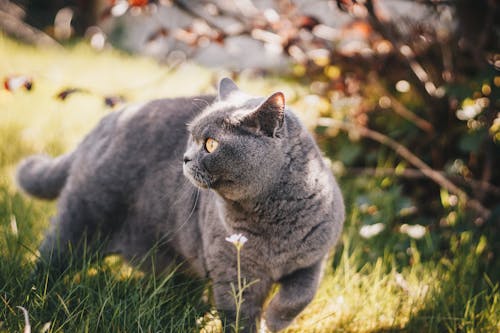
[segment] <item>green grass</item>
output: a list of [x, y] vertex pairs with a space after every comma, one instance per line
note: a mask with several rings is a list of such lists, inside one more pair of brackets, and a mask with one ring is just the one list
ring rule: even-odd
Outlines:
[[[185, 95], [210, 92], [219, 73], [188, 64], [173, 70], [158, 65], [151, 60], [127, 56], [110, 50], [98, 54], [82, 44], [66, 50], [37, 49], [18, 44], [0, 35], [0, 78], [15, 74], [27, 74], [33, 77], [35, 88], [31, 91], [0, 92], [0, 332], [22, 332], [24, 327], [22, 313], [16, 306], [22, 306], [28, 310], [33, 332], [196, 332], [196, 321], [210, 310], [203, 300], [204, 283], [187, 281], [175, 274], [155, 278], [141, 273], [124, 264], [116, 256], [95, 261], [86, 258], [81, 265], [69, 267], [65, 274], [47, 285], [46, 275], [33, 280], [30, 276], [36, 256], [36, 250], [55, 208], [54, 203], [31, 200], [19, 192], [13, 181], [15, 166], [21, 158], [35, 152], [57, 154], [72, 148], [101, 117], [112, 110], [103, 104], [103, 95], [123, 95], [131, 102], [166, 96]], [[431, 225], [438, 217], [406, 215], [411, 209], [411, 201], [392, 178], [341, 178], [348, 211], [346, 227], [340, 244], [332, 255], [316, 298], [286, 332], [498, 332], [500, 328], [500, 298], [498, 276], [483, 260], [490, 250], [492, 240], [460, 226], [471, 222], [459, 209], [449, 211], [447, 217], [453, 220], [453, 228], [448, 228], [446, 237], [431, 228], [421, 240], [413, 239], [399, 232], [397, 227], [401, 222]], [[257, 93], [269, 93], [277, 83], [301, 112], [307, 89], [297, 84], [278, 79], [261, 79], [243, 78], [240, 83], [244, 88]], [[366, 240], [358, 235], [362, 225], [383, 222], [387, 228], [379, 235]], [[87, 89], [90, 93], [70, 95], [64, 102], [53, 97], [67, 86]], [[310, 120], [314, 115], [303, 111], [304, 118]]]

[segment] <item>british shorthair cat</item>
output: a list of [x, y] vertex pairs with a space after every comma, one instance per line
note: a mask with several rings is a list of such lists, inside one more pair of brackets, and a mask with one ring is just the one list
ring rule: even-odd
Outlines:
[[[80, 256], [85, 242], [87, 251], [98, 248], [109, 253], [118, 253], [133, 263], [138, 262], [155, 248], [155, 271], [161, 271], [180, 264], [185, 272], [211, 279], [215, 304], [219, 312], [230, 321], [236, 319], [235, 301], [231, 292], [231, 284], [237, 285], [236, 248], [225, 239], [232, 234], [241, 234], [248, 240], [241, 250], [241, 276], [247, 281], [257, 281], [245, 290], [240, 323], [246, 332], [256, 332], [259, 319], [263, 318], [269, 330], [276, 331], [286, 328], [313, 298], [320, 280], [324, 259], [339, 238], [344, 220], [344, 205], [339, 187], [313, 139], [298, 119], [285, 105], [284, 94], [277, 92], [266, 98], [250, 96], [240, 91], [233, 81], [226, 78], [220, 82], [217, 95], [157, 100], [138, 106], [132, 106], [106, 116], [85, 138], [74, 151], [55, 158], [39, 155], [30, 157], [21, 163], [17, 176], [18, 182], [25, 191], [39, 198], [58, 199], [57, 214], [40, 248], [40, 261], [55, 267], [65, 267], [70, 255]], [[263, 303], [276, 282], [281, 288], [263, 311]]]

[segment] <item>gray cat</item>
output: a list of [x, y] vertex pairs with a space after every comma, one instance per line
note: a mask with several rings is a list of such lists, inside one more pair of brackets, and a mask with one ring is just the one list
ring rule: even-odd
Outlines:
[[40, 248], [41, 260], [56, 266], [66, 265], [70, 248], [74, 255], [82, 251], [83, 243], [88, 247], [96, 246], [110, 253], [119, 253], [127, 259], [137, 262], [154, 248], [156, 270], [165, 270], [180, 263], [186, 272], [211, 279], [215, 303], [220, 313], [230, 320], [235, 319], [235, 301], [231, 293], [231, 283], [237, 284], [236, 255], [235, 246], [224, 239], [239, 232], [249, 240], [241, 250], [241, 271], [247, 282], [258, 281], [245, 291], [241, 313], [246, 332], [255, 332], [264, 301], [274, 283], [279, 283], [280, 289], [265, 310], [263, 317], [269, 330], [276, 331], [286, 328], [312, 299], [319, 283], [324, 258], [340, 236], [344, 218], [343, 198], [336, 182], [313, 140], [293, 113], [286, 108], [283, 94], [278, 92], [267, 98], [255, 98], [242, 93], [230, 79], [224, 79], [219, 83], [218, 96], [155, 100], [141, 106], [129, 107], [106, 116], [74, 151], [53, 159], [45, 156], [32, 156], [21, 163], [17, 175], [20, 186], [31, 195], [47, 199], [59, 198], [57, 215]]

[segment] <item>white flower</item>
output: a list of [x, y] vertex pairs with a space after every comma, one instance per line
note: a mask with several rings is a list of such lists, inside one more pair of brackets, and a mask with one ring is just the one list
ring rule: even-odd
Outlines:
[[472, 119], [476, 117], [482, 111], [482, 107], [477, 103], [474, 104], [466, 105], [461, 108], [461, 109], [457, 110], [456, 115], [459, 120], [464, 120], [464, 121]]
[[417, 224], [413, 225], [403, 224], [400, 228], [400, 232], [406, 234], [412, 238], [417, 239], [419, 239], [426, 235], [426, 229], [424, 226]]
[[233, 244], [238, 248], [240, 248], [246, 243], [248, 239], [242, 234], [233, 234], [230, 236], [225, 238], [225, 240]]
[[359, 232], [359, 233], [363, 238], [367, 239], [375, 236], [382, 232], [385, 228], [385, 225], [382, 223], [375, 223], [377, 224], [370, 225], [366, 225], [362, 226]]

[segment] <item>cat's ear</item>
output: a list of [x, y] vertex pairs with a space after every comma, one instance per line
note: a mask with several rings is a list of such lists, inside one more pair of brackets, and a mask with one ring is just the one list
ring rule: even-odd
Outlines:
[[254, 128], [262, 132], [266, 135], [271, 137], [278, 136], [280, 129], [283, 127], [285, 110], [285, 99], [283, 93], [279, 92], [276, 92], [266, 99], [256, 110], [249, 114], [243, 119], [242, 123], [247, 126]]
[[239, 90], [239, 89], [235, 83], [229, 78], [228, 79], [227, 77], [222, 79], [219, 83], [218, 88], [218, 100], [222, 101], [227, 100], [227, 99], [232, 93], [240, 91]]

